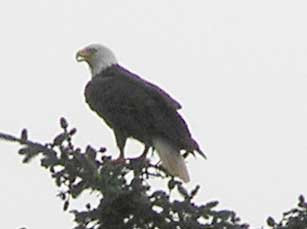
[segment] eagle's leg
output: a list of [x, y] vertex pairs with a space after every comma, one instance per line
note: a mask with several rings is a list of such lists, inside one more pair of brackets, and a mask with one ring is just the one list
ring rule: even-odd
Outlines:
[[145, 147], [142, 154], [141, 155], [141, 156], [134, 158], [129, 159], [131, 160], [145, 160], [150, 147], [151, 146], [145, 145]]
[[122, 149], [120, 149], [120, 154], [118, 158], [111, 161], [114, 163], [117, 164], [123, 164], [127, 161], [126, 160], [124, 156], [124, 150]]
[[142, 154], [139, 158], [142, 159], [146, 159], [146, 157], [150, 147], [147, 145], [146, 144]]
[[115, 136], [118, 148], [119, 148], [120, 152], [120, 154], [118, 158], [113, 161], [113, 162], [118, 163], [125, 163], [124, 149], [126, 142], [126, 140], [127, 138], [115, 131], [114, 132]]

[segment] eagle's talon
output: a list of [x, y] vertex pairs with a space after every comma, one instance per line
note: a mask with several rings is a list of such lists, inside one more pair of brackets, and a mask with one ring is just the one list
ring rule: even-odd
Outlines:
[[111, 161], [113, 163], [111, 164], [117, 165], [121, 165], [126, 164], [126, 159], [120, 156], [119, 158], [118, 156], [118, 158]]

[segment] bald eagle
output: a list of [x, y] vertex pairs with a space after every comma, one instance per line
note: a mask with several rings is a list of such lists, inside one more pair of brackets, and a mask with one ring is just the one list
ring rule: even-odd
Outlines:
[[192, 137], [186, 123], [178, 112], [181, 107], [181, 105], [162, 89], [155, 85], [143, 79], [119, 65], [114, 53], [108, 48], [102, 45], [96, 44], [92, 44], [77, 52], [76, 56], [77, 62], [85, 61], [89, 66], [92, 78], [87, 84], [85, 88], [85, 98], [90, 108], [98, 114], [114, 132], [117, 145], [120, 151], [119, 161], [124, 159], [124, 147], [128, 138], [132, 138], [136, 139], [144, 144], [144, 151], [141, 157], [146, 157], [148, 150], [152, 147], [158, 152], [163, 167], [172, 175], [177, 176], [185, 182], [190, 180], [188, 172], [181, 151], [192, 153], [195, 151], [205, 157], [198, 144]]

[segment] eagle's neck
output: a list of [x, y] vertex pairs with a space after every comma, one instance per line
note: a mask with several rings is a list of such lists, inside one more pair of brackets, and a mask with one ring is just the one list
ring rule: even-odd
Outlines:
[[116, 65], [118, 64], [117, 60], [114, 55], [109, 53], [110, 54], [100, 57], [102, 58], [97, 58], [93, 60], [89, 63], [92, 77], [93, 77], [100, 74], [102, 72], [108, 68], [114, 65]]
[[103, 78], [110, 77], [114, 77], [112, 76], [117, 75], [121, 72], [119, 72], [120, 66], [121, 65], [115, 64], [112, 65], [106, 68], [97, 74], [92, 76], [92, 78], [95, 77], [105, 77]]

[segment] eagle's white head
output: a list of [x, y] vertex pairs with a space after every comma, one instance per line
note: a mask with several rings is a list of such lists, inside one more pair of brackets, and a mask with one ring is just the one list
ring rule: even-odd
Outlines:
[[98, 44], [91, 44], [82, 49], [78, 51], [76, 55], [76, 59], [78, 62], [85, 61], [87, 62], [90, 68], [93, 77], [98, 74], [105, 69], [113, 65], [118, 63], [116, 58], [114, 54], [110, 49], [105, 46]]

